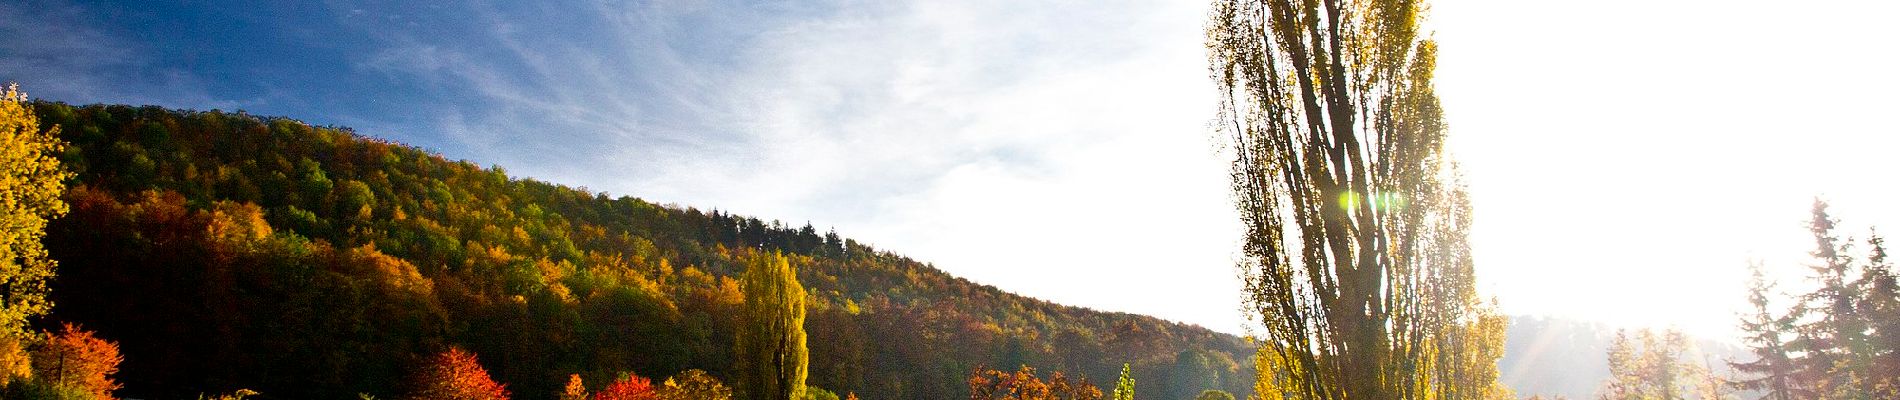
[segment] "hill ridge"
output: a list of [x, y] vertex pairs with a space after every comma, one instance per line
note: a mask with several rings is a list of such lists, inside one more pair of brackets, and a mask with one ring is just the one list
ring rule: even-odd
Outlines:
[[[962, 398], [962, 380], [974, 366], [1021, 364], [1081, 374], [1098, 382], [1114, 379], [1122, 362], [1134, 363], [1136, 377], [1168, 398], [1216, 387], [1245, 395], [1251, 350], [1238, 338], [1194, 325], [1124, 312], [1104, 312], [1011, 293], [836, 234], [689, 206], [675, 207], [524, 177], [339, 127], [314, 127], [290, 118], [113, 105], [74, 106], [40, 101], [34, 105], [44, 124], [58, 124], [70, 145], [62, 157], [76, 172], [73, 216], [54, 223], [47, 242], [63, 270], [55, 283], [56, 317], [81, 323], [125, 344], [126, 395], [169, 398], [246, 386], [267, 393], [392, 394], [415, 355], [450, 344], [472, 349], [524, 398], [550, 396], [569, 372], [594, 380], [624, 371], [655, 377], [694, 367], [721, 377], [729, 365], [730, 323], [723, 316], [734, 300], [735, 257], [762, 251], [784, 251], [798, 260], [801, 279], [816, 299], [807, 328], [812, 334], [812, 384], [869, 398]], [[276, 337], [268, 330], [308, 329], [307, 337]], [[203, 371], [202, 377], [157, 367]]]

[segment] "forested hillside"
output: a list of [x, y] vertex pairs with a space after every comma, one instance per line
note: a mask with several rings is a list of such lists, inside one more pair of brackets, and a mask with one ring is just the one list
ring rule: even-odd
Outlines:
[[69, 146], [61, 157], [77, 175], [66, 197], [72, 212], [50, 225], [46, 244], [60, 266], [52, 288], [54, 320], [76, 323], [122, 346], [121, 397], [184, 398], [248, 387], [268, 398], [338, 398], [401, 393], [404, 379], [423, 359], [452, 345], [467, 349], [519, 398], [552, 398], [572, 374], [605, 383], [624, 371], [655, 378], [698, 368], [724, 380], [731, 371], [742, 258], [758, 252], [785, 252], [809, 293], [810, 385], [868, 399], [948, 399], [968, 396], [967, 378], [978, 365], [1009, 370], [1020, 364], [1083, 375], [1098, 385], [1111, 382], [1129, 362], [1143, 399], [1183, 399], [1210, 388], [1246, 395], [1251, 381], [1250, 347], [1235, 337], [1153, 318], [1057, 305], [956, 278], [919, 261], [872, 248], [837, 234], [717, 211], [654, 204], [640, 199], [510, 176], [505, 171], [355, 134], [347, 128], [313, 127], [291, 119], [144, 107], [37, 104], [43, 125], [58, 125]]

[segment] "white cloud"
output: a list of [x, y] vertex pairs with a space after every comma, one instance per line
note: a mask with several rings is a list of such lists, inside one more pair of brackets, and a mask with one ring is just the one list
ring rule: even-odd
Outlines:
[[1076, 305], [1149, 314], [1235, 332], [1240, 324], [1231, 258], [1237, 228], [1225, 198], [1224, 164], [1212, 153], [1203, 126], [1213, 109], [1199, 42], [1201, 12], [1197, 4], [1172, 2], [914, 2], [885, 4], [871, 10], [798, 23], [769, 33], [748, 54], [754, 62], [731, 91], [750, 115], [756, 163], [708, 182], [702, 174], [675, 186], [719, 204], [769, 217], [810, 218], [821, 225], [834, 224], [845, 234], [933, 263], [951, 272], [1020, 293]]
[[[534, 8], [472, 12], [478, 31], [445, 36], [429, 25], [380, 33], [390, 49], [362, 61], [361, 68], [414, 78], [443, 89], [448, 98], [428, 112], [457, 148], [449, 154], [507, 166], [517, 174], [702, 208], [719, 208], [798, 225], [808, 221], [1003, 289], [1075, 305], [1149, 314], [1235, 332], [1240, 324], [1231, 259], [1237, 228], [1226, 200], [1224, 163], [1213, 154], [1203, 127], [1213, 108], [1200, 46], [1201, 3], [1131, 0], [1098, 2], [1060, 1], [822, 1], [797, 5], [670, 2], [653, 4], [591, 3], [596, 14], [573, 21], [579, 36], [532, 22], [546, 17]], [[339, 3], [339, 15], [400, 14]], [[357, 27], [374, 32], [382, 21]]]

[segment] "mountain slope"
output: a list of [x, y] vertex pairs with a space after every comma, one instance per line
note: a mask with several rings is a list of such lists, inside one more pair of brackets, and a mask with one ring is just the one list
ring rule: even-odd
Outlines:
[[74, 211], [49, 229], [48, 247], [61, 266], [54, 287], [54, 320], [77, 322], [122, 345], [126, 358], [120, 374], [125, 397], [176, 398], [249, 387], [276, 398], [338, 398], [363, 393], [386, 397], [401, 392], [404, 377], [424, 355], [452, 346], [469, 349], [522, 399], [550, 398], [574, 372], [596, 387], [624, 371], [657, 378], [696, 367], [724, 379], [731, 364], [732, 312], [742, 297], [732, 279], [747, 253], [778, 250], [792, 256], [813, 299], [808, 322], [812, 385], [865, 398], [941, 399], [967, 396], [963, 378], [979, 364], [1003, 369], [1022, 364], [1112, 383], [1122, 362], [1131, 362], [1145, 398], [1184, 398], [1209, 387], [1246, 394], [1250, 347], [1232, 336], [1149, 317], [1057, 305], [957, 278], [917, 261], [828, 233], [720, 212], [675, 207], [527, 179], [337, 128], [313, 127], [290, 119], [140, 107], [37, 103], [43, 124], [58, 124], [70, 146], [62, 157], [79, 174], [68, 197]]

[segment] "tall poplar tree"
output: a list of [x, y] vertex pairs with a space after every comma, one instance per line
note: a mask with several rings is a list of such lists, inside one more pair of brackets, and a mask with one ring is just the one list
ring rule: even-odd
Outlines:
[[37, 117], [26, 103], [26, 95], [18, 91], [17, 85], [9, 84], [0, 95], [0, 337], [16, 338], [27, 333], [27, 318], [47, 313], [53, 304], [47, 299], [47, 281], [53, 276], [56, 263], [48, 255], [42, 243], [48, 221], [65, 214], [69, 208], [61, 198], [65, 188], [65, 181], [73, 175], [64, 169], [56, 157], [66, 145], [57, 138], [58, 126], [42, 130]]
[[740, 400], [786, 400], [803, 398], [808, 365], [806, 337], [803, 326], [806, 314], [806, 291], [798, 281], [794, 270], [785, 256], [779, 253], [767, 254], [760, 253], [750, 257], [740, 283], [745, 298], [739, 325], [735, 352], [737, 372], [735, 392]]
[[1131, 376], [1130, 364], [1124, 363], [1123, 368], [1113, 392], [1112, 391], [1111, 400], [1134, 400], [1135, 381]]
[[1256, 389], [1262, 398], [1343, 399], [1492, 398], [1510, 396], [1496, 380], [1496, 361], [1502, 352], [1501, 317], [1475, 294], [1468, 243], [1469, 204], [1444, 152], [1445, 126], [1432, 82], [1437, 46], [1419, 32], [1425, 6], [1420, 0], [1215, 0], [1206, 32], [1211, 71], [1222, 96], [1214, 128], [1234, 157], [1231, 174], [1234, 199], [1246, 229], [1242, 267], [1248, 308], [1259, 321]]

